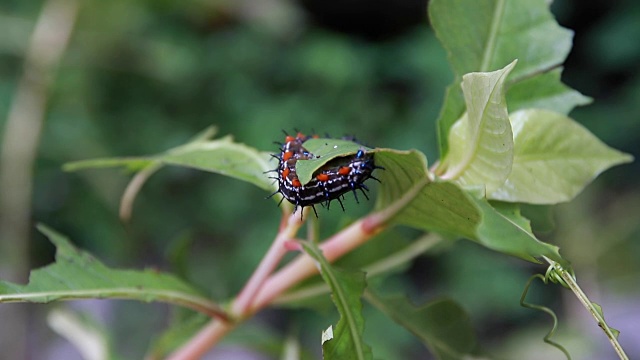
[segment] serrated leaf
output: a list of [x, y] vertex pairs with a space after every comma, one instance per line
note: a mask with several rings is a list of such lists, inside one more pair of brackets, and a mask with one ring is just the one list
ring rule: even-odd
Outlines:
[[366, 286], [365, 273], [358, 271], [347, 271], [336, 269], [329, 264], [315, 244], [310, 242], [300, 242], [306, 253], [318, 263], [323, 280], [328, 284], [331, 290], [333, 300], [340, 315], [340, 319], [334, 329], [332, 338], [323, 342], [323, 358], [328, 360], [333, 359], [372, 359], [372, 353], [370, 347], [363, 341], [364, 319], [362, 315], [362, 304], [360, 299]]
[[503, 69], [488, 73], [474, 73], [466, 74], [463, 78], [462, 87], [468, 112], [453, 125], [449, 134], [449, 152], [440, 165], [446, 172], [441, 176], [446, 179], [453, 179], [465, 187], [472, 186], [484, 186], [488, 193], [492, 192], [503, 184], [510, 172], [513, 159], [513, 138], [504, 93], [504, 81], [514, 67], [515, 61]]
[[0, 302], [29, 302], [44, 303], [61, 300], [98, 298], [127, 299], [147, 302], [156, 301], [170, 303], [191, 308], [210, 315], [225, 315], [219, 306], [202, 295], [189, 285], [172, 275], [152, 270], [137, 271], [131, 270], [118, 270], [109, 268], [88, 253], [77, 249], [70, 243], [69, 239], [43, 225], [39, 225], [38, 229], [49, 238], [56, 247], [56, 262], [43, 268], [32, 271], [27, 285], [23, 285], [0, 281]]
[[408, 201], [391, 221], [423, 230], [433, 231], [454, 237], [463, 237], [477, 242], [490, 249], [534, 262], [543, 255], [563, 264], [568, 264], [559, 254], [557, 247], [540, 241], [532, 234], [528, 226], [524, 226], [526, 219], [520, 218], [518, 214], [505, 211], [501, 212], [493, 208], [486, 200], [475, 198], [451, 181], [431, 181], [427, 173], [425, 156], [416, 151], [402, 152], [385, 149], [376, 149], [376, 164], [384, 166], [386, 170], [380, 173], [381, 184], [376, 208], [382, 210], [395, 207], [398, 201]]
[[215, 140], [207, 140], [199, 136], [193, 141], [157, 155], [144, 157], [111, 158], [87, 160], [69, 163], [64, 165], [65, 171], [75, 171], [83, 169], [123, 166], [133, 170], [141, 170], [150, 166], [167, 165], [183, 166], [216, 173], [246, 181], [266, 190], [270, 190], [274, 187], [273, 180], [266, 177], [265, 172], [275, 168], [276, 164], [270, 162], [270, 153], [262, 152], [243, 144], [235, 143], [232, 137], [228, 136]]
[[451, 360], [468, 359], [476, 346], [476, 340], [470, 317], [457, 303], [448, 299], [440, 299], [417, 307], [412, 304], [403, 296], [397, 296], [386, 298], [378, 297], [371, 292], [367, 292], [366, 299], [374, 306], [387, 315], [397, 323], [404, 327], [418, 337], [431, 351], [440, 360]]
[[536, 110], [532, 109], [515, 112], [511, 116], [515, 145], [512, 171], [503, 186], [487, 196], [491, 199], [514, 202], [525, 202], [535, 204], [553, 204], [571, 200], [590, 182], [600, 173], [612, 166], [632, 161], [632, 157], [609, 147], [580, 125], [564, 115], [546, 110]]
[[[429, 3], [429, 18], [437, 36], [446, 50], [455, 75], [452, 85], [448, 87], [444, 103], [438, 121], [438, 131], [441, 153], [443, 158], [449, 151], [448, 134], [451, 127], [463, 114], [465, 110], [459, 83], [463, 74], [474, 72], [484, 72], [501, 68], [516, 59], [520, 60], [510, 79], [509, 85], [532, 79], [549, 71], [563, 62], [571, 48], [572, 32], [559, 26], [549, 10], [549, 0], [434, 0]], [[543, 86], [538, 86], [534, 92], [529, 93], [529, 101], [542, 101], [549, 95]], [[584, 102], [584, 98], [573, 96], [564, 107], [569, 109]], [[559, 78], [549, 77], [547, 84], [549, 88], [560, 89]]]

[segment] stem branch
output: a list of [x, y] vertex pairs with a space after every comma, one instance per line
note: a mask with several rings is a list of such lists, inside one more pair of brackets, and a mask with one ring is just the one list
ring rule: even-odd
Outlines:
[[612, 345], [621, 360], [628, 360], [628, 357], [619, 343], [617, 339], [601, 314], [578, 285], [573, 275], [556, 262], [548, 258], [544, 257], [544, 258], [555, 270], [559, 274], [571, 291], [575, 294], [578, 299], [589, 312], [596, 321], [598, 325], [605, 333]]

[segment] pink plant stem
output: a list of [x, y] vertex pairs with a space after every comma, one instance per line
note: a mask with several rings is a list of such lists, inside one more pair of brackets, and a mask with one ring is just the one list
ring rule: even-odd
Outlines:
[[237, 297], [232, 306], [232, 314], [236, 316], [243, 316], [253, 300], [256, 294], [261, 288], [267, 278], [271, 274], [288, 250], [285, 245], [286, 241], [294, 238], [302, 223], [302, 221], [297, 212], [288, 216], [286, 223], [284, 223], [274, 241], [262, 260], [243, 289]]
[[224, 322], [215, 318], [203, 328], [192, 338], [188, 341], [186, 345], [180, 348], [166, 358], [166, 360], [194, 360], [199, 359], [213, 346], [228, 332], [235, 327], [235, 323]]
[[[265, 307], [275, 298], [294, 285], [318, 272], [314, 261], [304, 253], [282, 269], [269, 277], [271, 273], [286, 251], [285, 244], [293, 238], [302, 224], [295, 212], [287, 218], [282, 220], [279, 233], [265, 257], [233, 305], [233, 315], [239, 316], [241, 320]], [[330, 262], [334, 261], [367, 241], [385, 228], [386, 224], [406, 206], [415, 199], [417, 195], [431, 180], [426, 178], [412, 187], [397, 201], [383, 210], [372, 214], [354, 223], [342, 231], [330, 238], [320, 246], [324, 256]], [[217, 343], [224, 335], [235, 327], [236, 322], [224, 322], [215, 318], [182, 347], [169, 356], [167, 360], [188, 360], [197, 359]]]
[[[266, 280], [266, 281], [256, 296], [251, 308], [251, 312], [255, 312], [269, 304], [273, 299], [287, 290], [292, 286], [309, 277], [318, 273], [318, 268], [314, 260], [306, 254], [302, 254], [289, 264]], [[384, 228], [384, 223], [386, 216], [379, 216], [379, 214], [373, 214], [354, 223], [342, 231], [330, 238], [319, 246], [328, 262], [332, 262], [356, 248], [364, 243]]]

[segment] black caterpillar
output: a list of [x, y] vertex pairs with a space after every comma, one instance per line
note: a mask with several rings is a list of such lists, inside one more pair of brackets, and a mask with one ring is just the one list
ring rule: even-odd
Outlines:
[[274, 155], [279, 161], [278, 168], [272, 171], [277, 173], [277, 179], [279, 186], [278, 190], [269, 197], [279, 193], [283, 195], [281, 202], [286, 199], [294, 205], [294, 212], [300, 207], [311, 206], [317, 216], [314, 204], [320, 204], [329, 208], [331, 200], [337, 200], [344, 212], [344, 207], [342, 202], [345, 193], [352, 191], [358, 203], [357, 189], [361, 191], [365, 198], [369, 199], [365, 191], [370, 191], [364, 183], [367, 179], [371, 178], [379, 182], [372, 174], [374, 170], [383, 168], [375, 165], [373, 153], [368, 153], [361, 149], [352, 156], [339, 157], [331, 160], [314, 172], [312, 179], [306, 184], [301, 183], [296, 173], [296, 164], [298, 160], [307, 160], [317, 158], [303, 147], [303, 143], [312, 138], [320, 138], [316, 136], [309, 136], [299, 133], [295, 136], [286, 135], [284, 144], [282, 144], [280, 154]]

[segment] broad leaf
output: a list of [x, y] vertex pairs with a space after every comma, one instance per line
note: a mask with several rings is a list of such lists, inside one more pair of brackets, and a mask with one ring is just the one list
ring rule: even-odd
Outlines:
[[276, 168], [275, 162], [271, 163], [269, 153], [261, 152], [245, 145], [233, 142], [233, 137], [227, 136], [216, 140], [205, 140], [199, 139], [157, 155], [147, 157], [95, 159], [68, 163], [63, 168], [68, 171], [76, 171], [82, 169], [121, 166], [125, 166], [131, 169], [137, 170], [154, 165], [172, 165], [183, 166], [216, 173], [236, 178], [253, 184], [265, 190], [272, 190], [274, 182], [266, 176], [265, 172]]
[[362, 304], [360, 300], [366, 285], [364, 272], [346, 271], [335, 269], [329, 264], [315, 244], [308, 242], [301, 242], [305, 252], [318, 263], [323, 280], [328, 284], [331, 290], [333, 300], [340, 314], [340, 319], [335, 327], [331, 338], [323, 342], [323, 359], [372, 359], [371, 349], [364, 341], [362, 336], [364, 331], [364, 319], [362, 315]]
[[451, 300], [445, 299], [437, 300], [426, 304], [420, 307], [415, 307], [405, 298], [401, 296], [382, 298], [375, 295], [371, 292], [367, 292], [366, 299], [374, 306], [387, 315], [397, 323], [404, 327], [418, 337], [431, 351], [439, 360], [447, 360], [470, 359], [472, 351], [476, 349], [476, 340], [470, 317], [458, 304]]
[[221, 308], [187, 284], [172, 275], [153, 270], [140, 271], [111, 269], [89, 254], [75, 248], [67, 238], [41, 224], [38, 229], [49, 238], [56, 247], [56, 262], [43, 268], [31, 272], [28, 285], [20, 285], [0, 280], [0, 302], [29, 302], [44, 303], [61, 300], [99, 298], [126, 299], [148, 302], [155, 301], [170, 303], [191, 308], [210, 315], [225, 316]]
[[513, 138], [504, 93], [504, 81], [515, 65], [515, 61], [501, 70], [489, 73], [473, 73], [463, 76], [462, 88], [467, 106], [467, 114], [456, 122], [449, 133], [449, 152], [440, 165], [445, 171], [441, 178], [454, 179], [463, 186], [481, 186], [485, 188], [487, 193], [491, 193], [503, 184], [510, 172], [513, 159]]
[[544, 256], [559, 262], [565, 267], [569, 267], [569, 263], [560, 256], [558, 247], [543, 242], [537, 239], [532, 231], [528, 220], [520, 215], [518, 211], [506, 208], [494, 208], [484, 199], [473, 199], [482, 213], [482, 219], [477, 229], [476, 239], [480, 243], [493, 250], [519, 257], [532, 262], [539, 262], [535, 259]]
[[474, 197], [451, 181], [431, 181], [427, 173], [424, 156], [417, 151], [403, 152], [384, 149], [376, 149], [376, 163], [385, 167], [386, 171], [381, 172], [381, 184], [376, 208], [382, 211], [397, 206], [399, 202], [403, 202], [402, 207], [391, 221], [423, 230], [433, 231], [453, 237], [463, 237], [477, 242], [488, 248], [535, 262], [538, 257], [546, 256], [567, 266], [567, 261], [560, 256], [556, 247], [537, 240], [525, 224], [527, 219], [494, 209], [486, 200]]
[[[440, 143], [441, 155], [445, 156], [449, 150], [448, 137], [449, 129], [465, 113], [464, 102], [459, 84], [463, 74], [474, 72], [485, 72], [502, 68], [516, 59], [520, 59], [518, 65], [512, 74], [508, 85], [515, 84], [521, 81], [531, 81], [563, 63], [571, 47], [572, 32], [559, 26], [549, 11], [549, 1], [543, 0], [434, 0], [429, 3], [429, 17], [436, 34], [446, 50], [456, 78], [448, 89], [438, 122], [438, 134]], [[549, 95], [549, 89], [560, 90], [559, 77], [547, 77], [546, 85], [528, 89], [528, 102], [543, 102]], [[585, 102], [586, 98], [579, 96], [565, 98], [566, 103], [562, 105], [565, 111]], [[512, 106], [511, 111], [518, 110]], [[545, 109], [552, 105], [544, 105]]]
[[536, 204], [553, 204], [570, 200], [574, 197], [601, 172], [615, 165], [632, 161], [632, 157], [609, 147], [580, 125], [564, 115], [546, 110], [528, 110], [512, 113], [511, 120], [515, 139], [514, 160], [512, 171], [503, 186], [487, 196], [491, 199], [514, 202], [524, 202]]
[[510, 112], [522, 109], [534, 108], [550, 110], [564, 114], [568, 114], [574, 107], [591, 103], [592, 99], [583, 95], [577, 91], [568, 87], [560, 81], [562, 70], [560, 67], [550, 71], [518, 82], [509, 87], [506, 97]]

